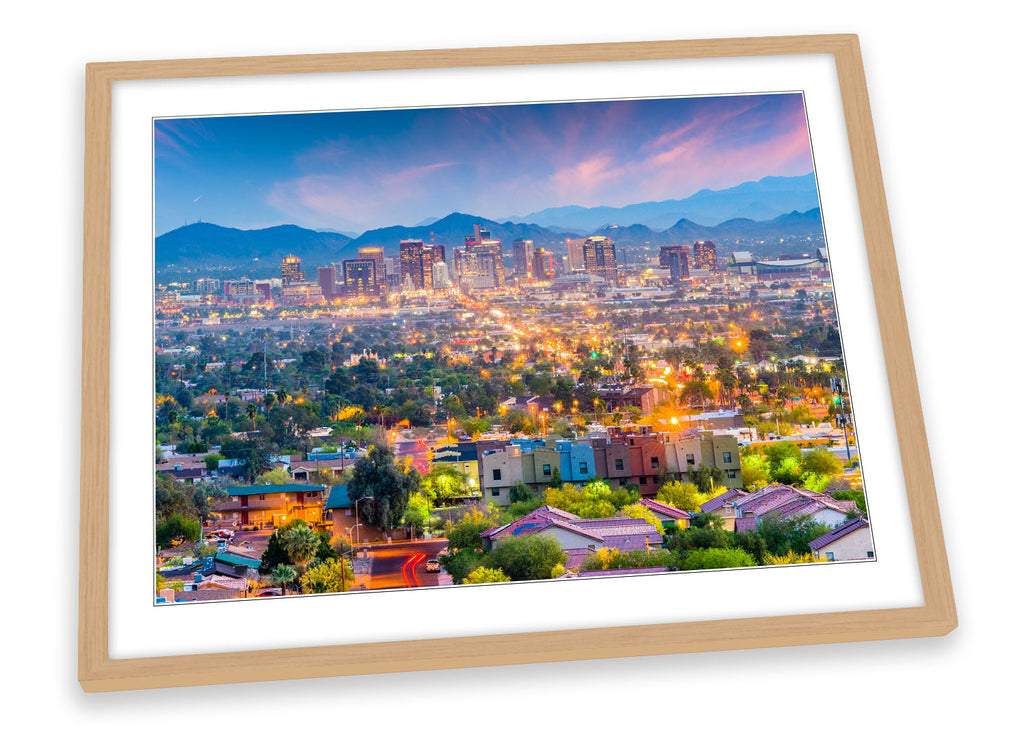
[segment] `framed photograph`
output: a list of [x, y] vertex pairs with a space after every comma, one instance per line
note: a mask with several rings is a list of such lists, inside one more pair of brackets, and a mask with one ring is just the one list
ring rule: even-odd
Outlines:
[[957, 623], [857, 38], [836, 35], [88, 64], [87, 68], [79, 677], [85, 691], [101, 691], [943, 635]]

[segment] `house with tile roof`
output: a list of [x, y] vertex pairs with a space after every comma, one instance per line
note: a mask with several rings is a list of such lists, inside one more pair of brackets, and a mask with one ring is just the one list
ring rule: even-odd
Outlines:
[[278, 527], [296, 517], [303, 519], [311, 526], [321, 526], [324, 521], [324, 507], [326, 488], [322, 485], [298, 484], [285, 484], [275, 485], [265, 484], [252, 486], [236, 486], [227, 488], [229, 496], [217, 501], [215, 511], [225, 520], [233, 522], [243, 527], [253, 526], [263, 528]]
[[735, 531], [735, 502], [746, 497], [748, 493], [740, 489], [729, 489], [714, 497], [698, 507], [701, 514], [716, 515], [723, 520], [725, 531]]
[[546, 534], [556, 539], [567, 556], [566, 569], [579, 569], [586, 557], [602, 548], [614, 548], [620, 551], [647, 550], [661, 547], [664, 539], [654, 526], [645, 520], [625, 517], [586, 519], [551, 506], [545, 505], [510, 523], [484, 531], [481, 535], [487, 547], [499, 544], [502, 539], [535, 534]]
[[825, 534], [808, 543], [813, 556], [817, 560], [829, 561], [866, 560], [874, 559], [874, 548], [868, 520], [858, 517], [848, 521]]
[[[348, 497], [348, 484], [339, 484], [329, 488], [324, 509], [325, 522], [333, 534], [357, 542], [364, 542], [384, 539], [385, 535], [383, 530], [359, 520], [355, 503]], [[360, 508], [364, 521], [366, 506], [373, 502], [362, 500]], [[391, 532], [392, 537], [400, 537], [396, 530]], [[358, 528], [354, 529], [358, 523]]]
[[762, 520], [767, 518], [786, 519], [801, 516], [807, 516], [819, 523], [834, 527], [846, 521], [848, 510], [839, 504], [828, 495], [780, 484], [773, 484], [753, 492], [741, 501], [734, 503], [735, 511], [735, 528], [736, 532], [747, 531], [755, 531]]
[[688, 511], [678, 509], [672, 506], [654, 499], [644, 498], [640, 500], [640, 504], [651, 511], [660, 522], [665, 523], [673, 523], [677, 528], [682, 529], [687, 527], [692, 516]]

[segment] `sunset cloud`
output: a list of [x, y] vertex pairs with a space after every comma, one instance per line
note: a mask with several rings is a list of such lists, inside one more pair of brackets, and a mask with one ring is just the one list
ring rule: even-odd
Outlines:
[[188, 215], [195, 192], [204, 192], [204, 219], [240, 227], [272, 218], [271, 212], [295, 224], [357, 230], [414, 222], [456, 210], [500, 219], [554, 206], [619, 206], [641, 201], [684, 198], [703, 188], [720, 189], [767, 176], [805, 174], [813, 169], [801, 94], [777, 94], [397, 110], [206, 118], [189, 121], [159, 121], [155, 131], [158, 182], [157, 227], [175, 227]]

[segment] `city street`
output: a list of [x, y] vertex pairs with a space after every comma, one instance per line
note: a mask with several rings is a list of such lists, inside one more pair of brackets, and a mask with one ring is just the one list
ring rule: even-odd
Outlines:
[[427, 573], [425, 566], [426, 561], [436, 557], [440, 551], [446, 547], [447, 541], [443, 539], [408, 541], [386, 545], [378, 545], [370, 547], [373, 559], [370, 589], [413, 588], [435, 586], [439, 585], [439, 573]]

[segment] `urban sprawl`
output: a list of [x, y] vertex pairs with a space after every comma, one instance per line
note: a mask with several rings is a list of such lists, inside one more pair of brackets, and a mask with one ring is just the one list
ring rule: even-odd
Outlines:
[[762, 260], [740, 249], [724, 257], [711, 241], [634, 248], [625, 260], [610, 237], [570, 238], [549, 250], [524, 239], [505, 245], [478, 224], [459, 247], [404, 239], [391, 257], [381, 247], [359, 248], [357, 257], [312, 267], [293, 255], [282, 259], [279, 278], [221, 280], [205, 274], [187, 282], [158, 283], [155, 294], [156, 600], [159, 604], [293, 595], [873, 559], [873, 550], [825, 244], [809, 238], [805, 254], [782, 251]]

